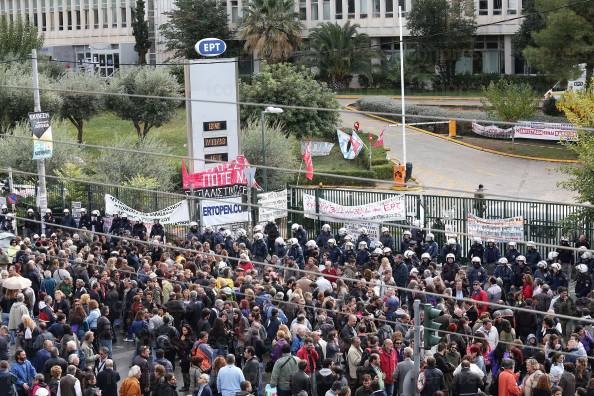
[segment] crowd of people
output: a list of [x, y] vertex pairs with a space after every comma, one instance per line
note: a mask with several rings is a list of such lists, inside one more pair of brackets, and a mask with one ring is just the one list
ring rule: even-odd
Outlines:
[[[591, 332], [593, 258], [587, 237], [582, 235], [573, 243], [562, 237], [559, 248], [542, 257], [534, 242], [519, 246], [475, 239], [467, 252], [453, 236], [440, 245], [434, 235], [414, 225], [397, 239], [387, 227], [375, 241], [363, 227], [354, 237], [342, 227], [335, 236], [327, 223], [313, 239], [301, 224], [292, 224], [290, 238], [284, 240], [273, 220], [249, 230], [212, 229], [191, 222], [186, 238], [167, 238], [158, 221], [147, 232], [118, 215], [105, 230], [100, 212], [94, 211], [85, 223], [66, 220], [46, 222], [44, 234], [34, 211], [7, 248], [0, 250], [1, 281], [0, 297], [3, 325], [0, 329], [0, 394], [11, 396], [135, 396], [191, 394], [198, 396], [351, 396], [441, 395], [594, 395], [594, 383], [591, 379], [594, 344]], [[436, 309], [440, 332], [432, 345], [414, 345], [416, 325], [412, 309], [415, 299]], [[113, 343], [126, 343], [133, 352], [127, 378], [120, 378], [112, 358]], [[28, 286], [14, 289], [10, 278], [26, 277]], [[421, 372], [416, 376], [414, 360], [420, 350]], [[8, 219], [2, 211], [0, 225]]]

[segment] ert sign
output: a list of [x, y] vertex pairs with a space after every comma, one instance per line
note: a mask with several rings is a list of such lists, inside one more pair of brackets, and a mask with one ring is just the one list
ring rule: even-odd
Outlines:
[[226, 44], [223, 40], [216, 38], [204, 38], [197, 42], [195, 46], [196, 51], [202, 56], [207, 57], [212, 57], [217, 56], [223, 54], [226, 50]]

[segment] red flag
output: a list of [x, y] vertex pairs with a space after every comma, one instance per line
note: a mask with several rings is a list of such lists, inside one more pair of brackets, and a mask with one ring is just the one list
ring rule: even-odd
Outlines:
[[353, 138], [353, 135], [350, 136], [350, 141], [351, 147], [356, 154], [359, 152], [360, 144], [357, 140]]
[[383, 140], [384, 131], [383, 128], [380, 132], [379, 138], [378, 139], [373, 146], [375, 148], [382, 147], [384, 143]]
[[305, 162], [306, 170], [306, 177], [309, 181], [313, 179], [313, 174], [314, 170], [312, 158], [311, 147], [311, 140], [307, 145], [305, 149], [305, 151], [303, 155], [303, 161]]

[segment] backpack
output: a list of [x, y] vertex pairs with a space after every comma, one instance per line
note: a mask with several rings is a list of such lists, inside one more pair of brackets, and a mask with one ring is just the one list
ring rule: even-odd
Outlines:
[[205, 373], [209, 372], [211, 368], [211, 364], [207, 355], [200, 347], [200, 344], [196, 344], [193, 348], [191, 353], [192, 357], [192, 361], [195, 361], [200, 368], [201, 372]]

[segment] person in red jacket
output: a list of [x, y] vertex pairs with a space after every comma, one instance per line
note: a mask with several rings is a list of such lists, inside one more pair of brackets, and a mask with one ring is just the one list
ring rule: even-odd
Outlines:
[[385, 376], [384, 381], [386, 395], [393, 395], [394, 383], [393, 375], [396, 369], [397, 363], [397, 355], [396, 351], [393, 347], [393, 343], [391, 339], [386, 339], [380, 352], [380, 367]]
[[502, 362], [503, 371], [499, 374], [498, 381], [498, 396], [517, 396], [522, 395], [522, 388], [517, 385], [517, 380], [519, 376], [519, 373], [514, 373], [514, 361], [505, 357]]
[[533, 298], [533, 279], [531, 275], [529, 274], [524, 274], [523, 279], [522, 294], [524, 300]]
[[317, 369], [316, 364], [319, 358], [319, 355], [316, 350], [314, 346], [313, 339], [310, 337], [305, 338], [303, 346], [297, 351], [296, 355], [298, 358], [307, 362], [307, 365], [305, 371], [308, 375], [309, 374], [315, 373]]
[[[471, 293], [471, 298], [476, 301], [481, 302], [489, 302], [488, 294], [483, 290], [479, 281], [474, 281], [472, 295]], [[488, 312], [488, 305], [484, 304], [477, 304], [477, 309], [479, 316], [484, 312]]]

